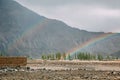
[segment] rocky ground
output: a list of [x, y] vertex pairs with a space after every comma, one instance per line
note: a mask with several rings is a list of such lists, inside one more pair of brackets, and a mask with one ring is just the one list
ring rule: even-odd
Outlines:
[[[0, 71], [0, 80], [120, 80], [120, 74], [119, 65], [119, 61], [117, 62], [113, 62], [109, 63], [107, 62], [103, 62], [101, 63], [102, 62], [95, 63], [97, 62], [75, 62], [77, 61], [73, 62], [68, 62], [70, 61], [66, 62], [57, 61], [53, 62], [55, 61], [44, 61], [46, 62], [42, 61], [42, 62], [40, 61], [36, 62], [36, 61], [32, 63], [28, 63], [28, 67], [16, 68], [1, 68]], [[110, 64], [113, 63], [114, 65]], [[105, 69], [102, 69], [103, 68]]]

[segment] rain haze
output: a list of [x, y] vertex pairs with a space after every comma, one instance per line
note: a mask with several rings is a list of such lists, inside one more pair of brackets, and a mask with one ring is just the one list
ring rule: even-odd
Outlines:
[[74, 27], [84, 30], [90, 31], [101, 32], [99, 31], [106, 32], [120, 32], [120, 0], [15, 0], [24, 6], [30, 9], [39, 14], [48, 18], [60, 20], [64, 22], [68, 25]]

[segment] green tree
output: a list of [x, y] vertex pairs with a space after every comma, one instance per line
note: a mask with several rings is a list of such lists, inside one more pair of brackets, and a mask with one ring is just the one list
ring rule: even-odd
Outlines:
[[57, 53], [56, 54], [56, 59], [59, 60], [61, 59], [61, 53], [59, 52]]
[[111, 60], [110, 56], [108, 55], [107, 54], [106, 60]]
[[96, 55], [92, 55], [92, 59], [91, 57], [92, 60], [96, 60]]
[[63, 59], [66, 60], [66, 53], [63, 53], [62, 56]]
[[74, 59], [78, 59], [77, 54], [76, 52], [74, 58]]
[[72, 60], [72, 58], [70, 54], [68, 54], [68, 60]]
[[0, 56], [3, 56], [2, 52], [1, 54], [0, 52]]
[[5, 55], [1, 50], [0, 52], [0, 56], [4, 56]]
[[98, 60], [101, 60], [99, 61], [103, 60], [103, 56], [99, 54], [98, 55]]
[[43, 54], [41, 57], [44, 61], [45, 60], [47, 59], [46, 56], [46, 55]]
[[84, 53], [83, 52], [79, 52], [77, 56], [78, 59], [81, 60], [85, 60], [85, 58], [86, 58]]
[[55, 55], [53, 54], [51, 54], [51, 56], [50, 60], [55, 60]]
[[87, 53], [81, 52], [80, 51], [77, 55], [77, 59], [82, 60], [95, 60], [96, 58], [96, 56], [92, 54], [85, 52]]

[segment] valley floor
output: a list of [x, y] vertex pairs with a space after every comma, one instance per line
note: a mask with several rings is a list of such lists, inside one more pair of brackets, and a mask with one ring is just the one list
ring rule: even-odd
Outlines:
[[29, 60], [27, 66], [31, 68], [29, 69], [24, 69], [19, 71], [5, 72], [0, 72], [0, 80], [120, 80], [120, 61], [76, 61], [78, 60], [70, 61], [62, 61], [64, 60], [58, 61], [51, 61], [35, 60]]

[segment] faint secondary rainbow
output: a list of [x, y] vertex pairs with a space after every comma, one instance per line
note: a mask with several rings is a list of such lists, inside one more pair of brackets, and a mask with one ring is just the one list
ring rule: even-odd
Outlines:
[[102, 34], [94, 38], [87, 41], [82, 44], [81, 44], [78, 46], [72, 49], [66, 53], [66, 59], [68, 59], [68, 56], [71, 55], [72, 56], [76, 54], [76, 52], [78, 52], [82, 50], [83, 49], [95, 44], [96, 43], [101, 41], [112, 36], [118, 34], [116, 33], [105, 33], [103, 34]]
[[48, 23], [47, 19], [42, 19], [44, 20], [40, 21], [39, 20], [28, 26], [29, 25], [25, 26], [28, 28], [24, 28], [24, 31], [10, 43], [9, 44], [7, 50], [10, 51], [13, 47], [17, 48], [16, 46], [16, 42], [18, 44], [22, 44], [23, 43], [22, 40], [23, 39], [28, 36], [32, 35], [32, 31], [36, 31], [38, 28], [41, 29], [43, 28], [43, 25], [47, 25], [47, 21]]

